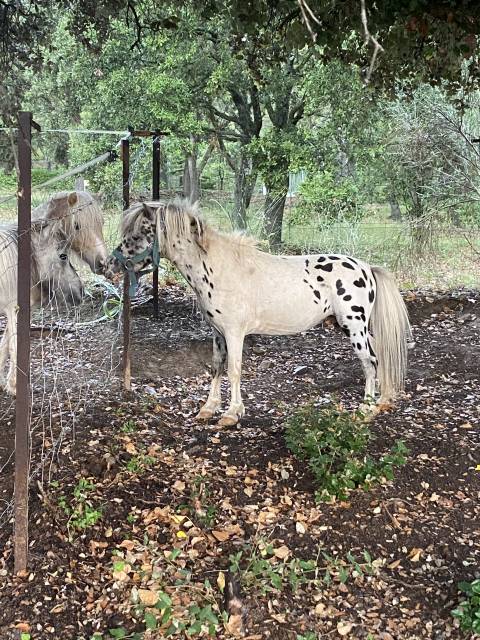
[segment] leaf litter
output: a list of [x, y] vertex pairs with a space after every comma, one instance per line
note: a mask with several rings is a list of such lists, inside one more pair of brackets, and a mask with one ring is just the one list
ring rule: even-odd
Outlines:
[[[54, 484], [31, 492], [29, 574], [13, 578], [11, 528], [3, 527], [0, 566], [0, 636], [8, 640], [20, 631], [34, 638], [64, 637], [79, 640], [119, 637], [161, 638], [165, 637], [268, 638], [337, 637], [415, 640], [419, 638], [465, 638], [449, 611], [458, 603], [457, 582], [475, 578], [479, 564], [479, 431], [480, 406], [478, 366], [480, 302], [477, 292], [431, 293], [416, 292], [408, 303], [415, 327], [415, 347], [411, 357], [407, 394], [395, 410], [379, 414], [371, 424], [377, 451], [387, 451], [395, 438], [404, 438], [410, 452], [407, 464], [396, 472], [394, 481], [350, 494], [347, 501], [316, 503], [313, 477], [287, 450], [283, 436], [285, 420], [294, 408], [315, 398], [321, 403], [337, 395], [346, 407], [354, 408], [361, 394], [362, 378], [347, 343], [332, 324], [289, 338], [254, 338], [246, 344], [244, 386], [247, 414], [240, 427], [222, 429], [213, 424], [199, 425], [193, 420], [200, 401], [207, 396], [209, 378], [203, 367], [209, 360], [208, 327], [198, 319], [189, 297], [174, 286], [163, 290], [162, 319], [153, 323], [146, 308], [137, 309], [133, 325], [135, 394], [123, 396], [115, 385], [106, 385], [78, 423], [75, 442], [65, 442], [54, 470]], [[84, 529], [70, 530], [62, 501], [79, 510], [75, 523], [97, 509], [102, 516]], [[104, 325], [96, 337], [95, 349], [114, 338], [110, 325]], [[72, 499], [82, 477], [91, 487], [83, 498]], [[259, 367], [265, 359], [273, 360], [274, 367]]]

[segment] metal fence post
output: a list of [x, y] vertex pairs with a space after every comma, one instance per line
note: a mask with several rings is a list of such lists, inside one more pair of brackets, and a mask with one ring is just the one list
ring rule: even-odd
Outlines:
[[[129, 291], [129, 278], [126, 272], [123, 281], [123, 309], [122, 313], [123, 335], [123, 352], [122, 356], [123, 372], [123, 383], [125, 390], [131, 391], [131, 364], [130, 341], [130, 327], [131, 305]], [[124, 211], [128, 208], [130, 203], [130, 142], [129, 138], [124, 138], [121, 143], [122, 165], [122, 202]]]
[[[152, 197], [154, 201], [159, 200], [160, 196], [160, 136], [159, 132], [155, 132], [153, 137], [152, 154]], [[158, 267], [153, 272], [153, 315], [156, 320], [159, 316], [159, 294]]]
[[18, 260], [17, 283], [17, 361], [16, 384], [15, 437], [15, 491], [14, 530], [14, 567], [15, 573], [26, 571], [28, 554], [28, 502], [30, 407], [30, 300], [31, 278], [31, 145], [32, 112], [19, 112], [18, 150], [19, 176], [18, 203]]

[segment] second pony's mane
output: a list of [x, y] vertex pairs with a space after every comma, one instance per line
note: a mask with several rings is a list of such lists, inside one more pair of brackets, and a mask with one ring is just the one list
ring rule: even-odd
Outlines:
[[[101, 230], [103, 223], [103, 214], [99, 205], [90, 193], [83, 191], [76, 191], [77, 201], [74, 205], [72, 205], [68, 214], [62, 217], [49, 219], [53, 233], [59, 228], [69, 239], [74, 233], [77, 241], [88, 240], [88, 229], [92, 229]], [[50, 200], [33, 209], [32, 219], [37, 220], [41, 220], [45, 217]], [[69, 191], [54, 194], [53, 198], [58, 198], [63, 196], [68, 197]]]

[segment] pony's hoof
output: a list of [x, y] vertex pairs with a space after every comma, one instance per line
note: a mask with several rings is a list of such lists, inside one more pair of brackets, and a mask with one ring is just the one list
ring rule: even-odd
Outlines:
[[198, 413], [195, 417], [196, 420], [200, 420], [204, 421], [209, 420], [214, 416], [214, 412], [213, 410], [202, 407]]
[[218, 426], [224, 427], [233, 426], [237, 424], [238, 423], [238, 419], [239, 418], [226, 415], [223, 415], [217, 423]]

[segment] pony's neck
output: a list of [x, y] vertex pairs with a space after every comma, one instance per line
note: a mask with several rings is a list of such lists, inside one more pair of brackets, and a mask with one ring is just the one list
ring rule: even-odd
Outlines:
[[211, 254], [204, 251], [194, 242], [180, 241], [180, 247], [178, 243], [173, 243], [166, 257], [169, 259], [180, 272], [195, 292], [201, 298], [208, 297], [208, 293], [211, 289], [210, 283], [215, 269], [213, 257]]

